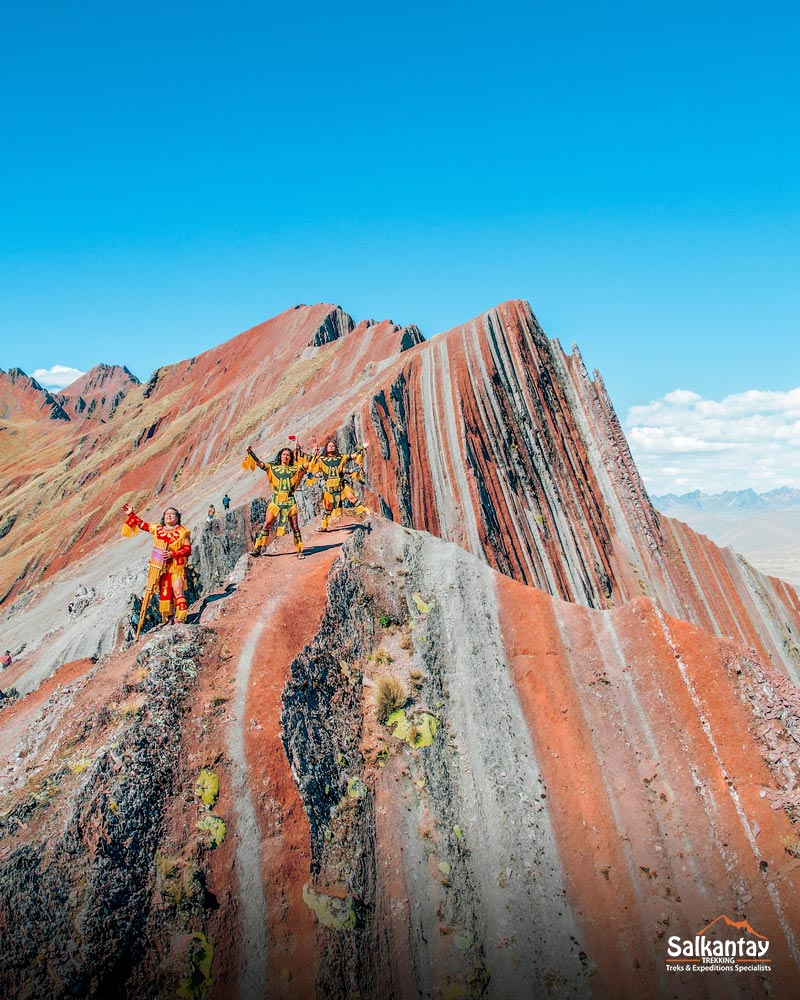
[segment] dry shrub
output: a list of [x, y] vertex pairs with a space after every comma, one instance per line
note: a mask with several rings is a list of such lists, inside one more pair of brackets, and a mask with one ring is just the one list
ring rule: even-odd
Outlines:
[[372, 652], [368, 658], [377, 666], [386, 666], [393, 662], [393, 658], [383, 646]]
[[384, 722], [395, 711], [403, 707], [407, 701], [408, 695], [405, 685], [401, 679], [393, 675], [387, 675], [377, 679], [374, 691], [374, 700], [379, 721]]
[[157, 851], [156, 858], [156, 887], [164, 907], [173, 913], [201, 911], [205, 903], [206, 895], [203, 873], [195, 861], [175, 855], [166, 855]]

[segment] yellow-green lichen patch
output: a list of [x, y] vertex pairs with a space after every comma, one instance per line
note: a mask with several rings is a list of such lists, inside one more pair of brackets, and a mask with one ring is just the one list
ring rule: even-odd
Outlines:
[[434, 716], [424, 712], [417, 713], [410, 720], [404, 709], [399, 709], [388, 716], [385, 724], [391, 728], [395, 737], [404, 741], [410, 746], [416, 748], [428, 747], [433, 744], [435, 736], [440, 724], [438, 719]]
[[465, 951], [472, 947], [475, 941], [475, 936], [473, 932], [468, 932], [462, 935], [456, 935], [454, 938], [454, 943], [457, 948], [462, 951]]
[[61, 791], [61, 787], [56, 781], [63, 776], [64, 772], [62, 769], [58, 774], [49, 776], [39, 783], [37, 790], [32, 794], [37, 804], [45, 806], [49, 804]]
[[201, 832], [208, 833], [208, 845], [212, 848], [219, 847], [226, 835], [227, 829], [225, 822], [219, 817], [213, 815], [209, 815], [201, 818], [196, 824], [196, 828]]
[[357, 919], [351, 898], [341, 899], [323, 894], [314, 892], [307, 883], [303, 887], [303, 898], [305, 903], [315, 914], [320, 923], [336, 931], [351, 930], [356, 927]]
[[412, 599], [420, 613], [424, 615], [428, 613], [433, 609], [435, 602], [432, 600], [427, 604], [420, 593], [412, 593]]
[[347, 795], [352, 798], [359, 799], [363, 799], [367, 793], [367, 788], [363, 780], [356, 776], [348, 777], [347, 788]]
[[195, 794], [204, 804], [210, 808], [215, 804], [219, 793], [219, 780], [216, 774], [211, 769], [204, 768], [199, 775], [195, 790]]
[[196, 931], [192, 936], [188, 949], [189, 972], [177, 991], [177, 996], [185, 1000], [202, 1000], [209, 995], [212, 985], [211, 970], [214, 954], [213, 948], [204, 934]]
[[73, 773], [81, 773], [90, 767], [92, 763], [92, 758], [84, 757], [73, 761], [68, 765]]

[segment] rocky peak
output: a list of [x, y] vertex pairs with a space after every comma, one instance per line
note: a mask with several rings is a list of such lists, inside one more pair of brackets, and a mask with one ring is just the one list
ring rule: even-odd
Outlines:
[[18, 367], [12, 367], [6, 373], [0, 369], [0, 419], [15, 420], [36, 420], [43, 416], [49, 419], [69, 421], [70, 417], [61, 405], [58, 397], [53, 395], [35, 380]]
[[412, 324], [402, 328], [401, 351], [404, 351], [412, 347], [424, 342], [425, 338], [421, 331], [417, 326]]
[[356, 325], [353, 319], [338, 306], [334, 306], [325, 317], [309, 342], [309, 346], [320, 346], [338, 339], [353, 331]]
[[57, 398], [64, 409], [73, 415], [86, 418], [105, 419], [112, 417], [120, 403], [130, 389], [140, 384], [139, 380], [125, 366], [101, 364], [95, 366], [70, 385]]

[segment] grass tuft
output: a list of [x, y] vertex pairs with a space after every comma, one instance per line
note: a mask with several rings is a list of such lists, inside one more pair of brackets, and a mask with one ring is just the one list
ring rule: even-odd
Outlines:
[[377, 679], [374, 691], [374, 700], [379, 721], [383, 723], [391, 714], [404, 706], [408, 698], [406, 686], [401, 679], [393, 675], [387, 675]]

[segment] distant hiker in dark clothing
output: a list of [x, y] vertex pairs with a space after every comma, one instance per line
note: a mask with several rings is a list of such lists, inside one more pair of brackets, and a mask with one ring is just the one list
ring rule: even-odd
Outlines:
[[10, 651], [6, 650], [0, 661], [1, 666], [2, 664], [2, 669], [5, 669], [11, 666], [13, 661]]
[[230, 506], [231, 502], [230, 497], [226, 493], [222, 500], [223, 507], [227, 512]]

